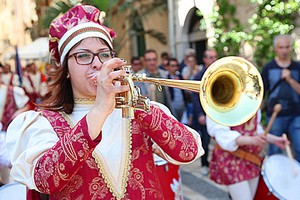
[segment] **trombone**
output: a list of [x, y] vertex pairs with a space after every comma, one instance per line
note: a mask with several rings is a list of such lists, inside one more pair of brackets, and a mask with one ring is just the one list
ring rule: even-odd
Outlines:
[[[129, 92], [122, 93], [116, 96], [116, 108], [122, 108], [122, 117], [130, 119], [134, 118], [134, 109], [141, 109], [146, 111], [150, 111], [150, 99], [141, 95], [139, 88], [134, 85], [134, 82], [144, 82], [156, 84], [159, 87], [164, 86], [173, 87], [199, 93], [200, 102], [204, 110], [209, 117], [220, 124], [228, 126], [235, 126], [243, 123], [247, 121], [256, 113], [260, 106], [263, 98], [263, 84], [261, 76], [259, 72], [255, 66], [244, 58], [233, 56], [229, 56], [217, 60], [206, 70], [201, 81], [164, 79], [156, 78], [149, 78], [144, 74], [133, 74], [129, 73], [124, 79], [122, 84], [128, 84], [130, 88]], [[130, 71], [130, 66], [124, 66], [124, 70]]]

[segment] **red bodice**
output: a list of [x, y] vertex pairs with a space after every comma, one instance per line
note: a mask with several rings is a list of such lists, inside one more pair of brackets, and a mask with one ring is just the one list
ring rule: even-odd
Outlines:
[[[101, 174], [96, 162], [92, 155], [93, 151], [98, 144], [101, 145], [101, 135], [94, 141], [88, 136], [86, 118], [81, 119], [72, 129], [60, 113], [55, 112], [43, 111], [43, 115], [48, 119], [60, 139], [57, 143], [40, 158], [36, 166], [34, 174], [35, 183], [38, 189], [43, 193], [50, 194], [50, 200], [104, 199], [116, 199], [112, 194], [104, 178], [105, 174]], [[139, 200], [144, 199], [163, 199], [162, 192], [153, 159], [152, 150], [152, 140], [158, 144], [172, 158], [181, 162], [188, 162], [194, 159], [197, 154], [198, 148], [195, 140], [191, 133], [180, 123], [176, 120], [170, 117], [157, 108], [152, 107], [151, 114], [140, 111], [135, 111], [135, 119], [132, 120], [131, 133], [132, 140], [131, 151], [130, 165], [125, 195], [122, 199], [135, 199]], [[26, 199], [35, 199], [29, 197]]]

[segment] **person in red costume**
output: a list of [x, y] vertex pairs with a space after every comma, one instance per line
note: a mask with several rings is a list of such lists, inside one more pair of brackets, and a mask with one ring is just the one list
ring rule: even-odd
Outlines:
[[30, 100], [33, 104], [38, 103], [40, 103], [45, 97], [48, 92], [47, 89], [48, 86], [47, 79], [46, 75], [40, 71], [37, 67], [35, 63], [31, 63], [26, 66], [26, 72], [23, 77], [23, 87], [27, 95], [29, 96]]
[[163, 199], [162, 187], [159, 183], [152, 152], [156, 152], [170, 162], [178, 165], [191, 163], [204, 153], [197, 132], [185, 126], [175, 119], [164, 105], [155, 102], [151, 103], [150, 112], [135, 110], [133, 119], [122, 118], [122, 110], [116, 107], [115, 95], [129, 90], [129, 86], [117, 84], [114, 80], [126, 75], [126, 70], [115, 70], [126, 64], [126, 60], [115, 57], [113, 39], [116, 35], [114, 31], [106, 27], [99, 21], [100, 11], [93, 6], [83, 5], [77, 5], [52, 22], [49, 30], [50, 34], [49, 47], [51, 54], [60, 67], [55, 73], [54, 79], [51, 88], [52, 93], [48, 102], [43, 104], [40, 111], [29, 111], [21, 114], [10, 124], [8, 132], [15, 134], [8, 134], [7, 142], [12, 159], [12, 168], [11, 175], [13, 179], [28, 186], [27, 199], [39, 199], [46, 194], [50, 200], [99, 199], [138, 199]]
[[11, 164], [10, 161], [10, 157], [6, 147], [5, 140], [7, 128], [13, 119], [17, 114], [30, 109], [29, 98], [25, 95], [25, 91], [20, 87], [9, 84], [7, 85], [3, 83], [3, 75], [0, 67], [0, 185], [7, 184], [11, 181], [9, 176]]
[[210, 163], [210, 179], [216, 183], [226, 186], [232, 200], [253, 200], [257, 189], [262, 162], [262, 158], [260, 154], [267, 143], [273, 144], [282, 149], [290, 143], [286, 138], [273, 135], [269, 133], [266, 133], [261, 124], [261, 112], [259, 109], [254, 116], [246, 122], [236, 126], [226, 126], [218, 124], [208, 117], [206, 119], [208, 133], [215, 139], [216, 143], [212, 153], [212, 157]]

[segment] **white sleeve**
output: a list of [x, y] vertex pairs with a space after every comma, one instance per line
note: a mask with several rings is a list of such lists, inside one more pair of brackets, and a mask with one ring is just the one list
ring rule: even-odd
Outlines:
[[206, 119], [207, 130], [210, 136], [215, 138], [216, 142], [220, 145], [222, 149], [229, 151], [234, 151], [238, 149], [238, 145], [236, 143], [236, 138], [238, 138], [241, 134], [238, 132], [230, 129], [230, 127], [221, 125], [217, 123], [207, 116]]
[[260, 135], [264, 133], [264, 129], [261, 124], [260, 121], [261, 123], [261, 117], [262, 117], [260, 108], [258, 111], [257, 122], [257, 134]]
[[[179, 165], [184, 164], [188, 164], [194, 161], [204, 154], [204, 149], [203, 151], [201, 139], [199, 133], [195, 130], [185, 125], [185, 126], [192, 134], [195, 139], [196, 142], [198, 147], [198, 153], [194, 159], [190, 162], [186, 163], [182, 163], [177, 161], [173, 159], [164, 152], [163, 151], [157, 144], [154, 144], [153, 147], [159, 150], [161, 154], [163, 154], [164, 157], [168, 162]], [[168, 115], [177, 120], [171, 113], [169, 109], [164, 105], [160, 103], [153, 101], [151, 101], [151, 104], [157, 106], [161, 109]]]
[[26, 185], [29, 189], [33, 189], [37, 190], [34, 181], [34, 174], [35, 166], [40, 156], [55, 145], [59, 139], [48, 120], [44, 117], [38, 112], [32, 111], [28, 111], [18, 115], [11, 123], [8, 128], [6, 138], [6, 143], [8, 150], [10, 154], [11, 160], [13, 166], [11, 170], [11, 175], [14, 180], [21, 183]]
[[14, 98], [18, 109], [23, 108], [29, 100], [29, 98], [25, 93], [24, 89], [20, 87], [14, 86], [13, 89]]
[[23, 76], [23, 81], [22, 85], [25, 90], [30, 93], [33, 93], [34, 91], [34, 89], [33, 89], [29, 80], [27, 76]]

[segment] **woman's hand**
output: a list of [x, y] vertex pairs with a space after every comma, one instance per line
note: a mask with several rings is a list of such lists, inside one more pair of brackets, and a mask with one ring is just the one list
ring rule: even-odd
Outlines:
[[125, 60], [118, 58], [114, 58], [105, 62], [104, 62], [99, 71], [97, 71], [95, 83], [97, 88], [95, 103], [93, 107], [87, 115], [87, 118], [89, 133], [92, 139], [97, 138], [102, 129], [102, 127], [108, 115], [114, 110], [116, 102], [116, 94], [124, 92], [129, 90], [129, 85], [121, 85], [119, 81], [120, 77], [124, 77], [127, 74], [125, 70], [115, 70], [126, 64]]
[[268, 142], [275, 145], [281, 149], [283, 150], [286, 146], [287, 145], [291, 144], [290, 143], [290, 141], [286, 138], [282, 137], [284, 136], [279, 137], [269, 133], [266, 137]]
[[115, 70], [126, 64], [126, 61], [123, 60], [119, 58], [114, 58], [110, 60], [105, 62], [104, 62], [98, 74], [96, 82], [97, 90], [95, 103], [94, 108], [96, 109], [103, 114], [107, 114], [107, 115], [111, 113], [115, 107], [115, 98], [116, 94], [124, 92], [129, 90], [129, 86], [127, 85], [121, 85], [120, 81], [117, 80], [127, 75], [125, 70]]

